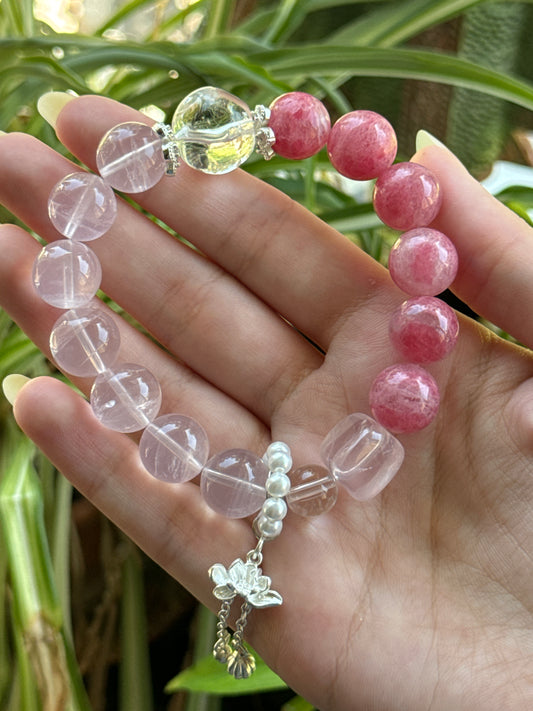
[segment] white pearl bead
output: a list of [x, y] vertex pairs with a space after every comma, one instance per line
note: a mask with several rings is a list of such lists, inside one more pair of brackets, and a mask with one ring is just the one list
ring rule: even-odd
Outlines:
[[272, 472], [276, 470], [281, 471], [284, 473], [288, 473], [292, 467], [292, 459], [291, 455], [285, 452], [279, 451], [275, 451], [269, 455], [268, 462], [269, 467]]
[[280, 521], [287, 515], [287, 505], [283, 499], [279, 498], [269, 498], [264, 503], [262, 508], [261, 515], [273, 521]]
[[273, 453], [282, 452], [286, 453], [286, 454], [290, 455], [290, 450], [289, 446], [285, 443], [281, 441], [275, 441], [270, 444], [267, 449], [266, 453], [269, 458]]
[[274, 538], [278, 536], [282, 531], [283, 525], [281, 521], [274, 521], [267, 518], [261, 515], [256, 521], [256, 526], [257, 530], [260, 534], [266, 538]]
[[265, 488], [269, 496], [275, 497], [277, 498], [286, 496], [290, 490], [291, 482], [288, 476], [280, 470], [275, 472], [271, 473], [266, 482]]

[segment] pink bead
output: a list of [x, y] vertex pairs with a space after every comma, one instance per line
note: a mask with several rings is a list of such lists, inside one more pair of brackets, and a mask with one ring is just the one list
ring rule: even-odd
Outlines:
[[127, 433], [135, 432], [144, 428], [156, 417], [161, 405], [162, 396], [160, 386], [154, 375], [144, 367], [136, 364], [127, 364], [123, 363], [112, 367], [97, 376], [92, 386], [90, 400], [94, 415], [109, 429]]
[[35, 288], [41, 299], [55, 307], [67, 309], [74, 308], [87, 304], [94, 297], [100, 286], [102, 275], [101, 265], [95, 253], [83, 243], [66, 239], [53, 242], [44, 247], [35, 260], [32, 275]]
[[324, 440], [321, 449], [321, 456], [339, 483], [357, 500], [365, 501], [378, 495], [395, 475], [403, 462], [404, 450], [400, 442], [377, 422], [367, 415], [360, 413], [352, 413], [342, 420], [330, 431]]
[[454, 245], [448, 237], [441, 232], [430, 228], [416, 228], [403, 234], [392, 247], [389, 257], [389, 268], [391, 276], [397, 286], [407, 293], [414, 295], [434, 296], [442, 292], [449, 287], [454, 280], [458, 270], [458, 256]]
[[456, 344], [459, 330], [458, 318], [452, 308], [442, 301], [434, 297], [421, 296], [410, 299], [404, 302], [392, 315], [390, 323], [390, 334], [391, 340], [396, 349], [408, 360], [417, 363], [425, 363], [434, 362], [442, 359], [448, 355]]
[[430, 170], [418, 164], [411, 162], [396, 163], [386, 170], [379, 176], [374, 189], [374, 207], [377, 214], [382, 221], [393, 229], [402, 230], [409, 230], [415, 227], [426, 226], [431, 223], [438, 213], [442, 201], [442, 197], [437, 179]]
[[145, 191], [154, 186], [164, 175], [166, 168], [166, 162], [163, 154], [162, 140], [152, 128], [144, 124], [135, 122], [126, 122], [118, 125], [111, 129], [102, 139], [97, 150], [96, 160], [98, 169], [104, 181], [116, 189], [129, 193], [136, 193]]
[[269, 472], [263, 460], [251, 452], [241, 449], [234, 449], [218, 453], [209, 460], [202, 471], [201, 480], [201, 491], [205, 501], [214, 511], [229, 518], [242, 518], [253, 514], [261, 508], [266, 497], [265, 485]]
[[78, 172], [68, 175], [56, 184], [52, 190], [48, 202], [48, 212], [52, 223], [59, 232], [68, 238], [79, 241], [90, 241], [96, 239], [108, 231], [115, 220], [117, 209], [115, 194], [110, 186], [105, 184], [101, 177], [90, 173]]
[[112, 366], [118, 355], [120, 344], [120, 337], [119, 330], [111, 314], [98, 306], [91, 305], [67, 311], [57, 320], [52, 329], [50, 337], [50, 348], [52, 356], [59, 367], [67, 373], [83, 377], [92, 377]]
[[392, 165], [397, 151], [397, 140], [394, 130], [389, 122], [381, 115], [369, 110], [358, 110], [344, 115], [336, 122], [331, 130], [328, 140], [328, 153], [330, 161], [337, 171], [346, 177], [357, 180], [367, 180], [375, 178]]
[[209, 452], [209, 444], [207, 436], [201, 425], [191, 418], [181, 414], [168, 414], [157, 418], [147, 426], [142, 435], [139, 445], [139, 453], [144, 466], [150, 474], [159, 479], [173, 483], [181, 483], [191, 480], [200, 473], [207, 460]]
[[408, 433], [420, 430], [430, 424], [435, 417], [438, 411], [440, 397], [437, 383], [429, 373], [418, 365], [408, 364], [392, 365], [382, 371], [376, 378], [371, 387], [369, 398], [373, 415], [382, 426], [395, 433]]
[[271, 113], [268, 125], [273, 131], [276, 139], [272, 149], [279, 155], [286, 158], [299, 160], [307, 158], [317, 153], [326, 144], [331, 126], [330, 118], [326, 108], [318, 99], [311, 95], [303, 92], [290, 92], [279, 97], [270, 105]]

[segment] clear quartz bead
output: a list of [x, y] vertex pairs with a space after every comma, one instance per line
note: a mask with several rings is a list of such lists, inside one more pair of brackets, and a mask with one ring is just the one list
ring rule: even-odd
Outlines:
[[291, 488], [287, 498], [287, 502], [291, 510], [298, 515], [306, 517], [312, 517], [317, 516], [330, 510], [336, 502], [338, 493], [337, 483], [332, 473], [322, 466], [313, 464], [300, 467], [291, 472]]
[[78, 172], [68, 175], [56, 184], [52, 190], [48, 200], [48, 211], [51, 222], [60, 233], [70, 239], [86, 242], [96, 239], [108, 231], [114, 222], [117, 211], [116, 199], [112, 188], [103, 181], [101, 177], [87, 172]]
[[365, 501], [374, 497], [389, 483], [401, 466], [404, 456], [404, 449], [400, 442], [375, 420], [367, 415], [360, 413], [353, 413], [342, 420], [327, 434], [321, 448], [322, 459], [340, 484], [357, 500]]
[[66, 239], [53, 242], [45, 246], [35, 260], [33, 267], [33, 283], [41, 299], [55, 307], [66, 309], [79, 307], [86, 304], [94, 297], [101, 283], [102, 273], [101, 265], [95, 253], [83, 243]]
[[147, 471], [156, 478], [173, 483], [181, 483], [191, 480], [200, 473], [208, 458], [209, 446], [207, 435], [199, 423], [187, 416], [179, 414], [167, 414], [157, 418], [147, 426], [142, 435], [139, 445], [139, 450], [142, 462]]
[[135, 193], [144, 192], [158, 183], [165, 173], [166, 169], [166, 162], [163, 152], [162, 138], [149, 126], [136, 122], [125, 122], [114, 127], [104, 135], [97, 149], [96, 161], [99, 172], [105, 182], [118, 190], [128, 193]]
[[120, 337], [119, 330], [111, 314], [96, 305], [91, 305], [69, 310], [58, 319], [52, 329], [50, 337], [50, 348], [52, 356], [59, 367], [66, 372], [73, 375], [84, 377], [92, 377], [112, 366], [117, 357], [120, 346]]
[[141, 365], [133, 364], [119, 364], [108, 369], [98, 375], [92, 386], [90, 402], [95, 415], [107, 428], [121, 432], [130, 433], [143, 429], [156, 417], [161, 405], [162, 396], [160, 386], [154, 375]]
[[206, 464], [201, 474], [201, 491], [204, 499], [208, 506], [218, 513], [229, 518], [242, 518], [255, 513], [261, 508], [265, 499], [265, 485], [268, 475], [268, 469], [262, 459], [251, 452], [241, 449], [232, 449], [214, 455]]
[[185, 163], [197, 170], [211, 174], [223, 174], [232, 171], [244, 162], [254, 150], [256, 129], [251, 111], [243, 101], [222, 89], [207, 86], [194, 91], [184, 98], [178, 106], [172, 119], [172, 126], [180, 155]]

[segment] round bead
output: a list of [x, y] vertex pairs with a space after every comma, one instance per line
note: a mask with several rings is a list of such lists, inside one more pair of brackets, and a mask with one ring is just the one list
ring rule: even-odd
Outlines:
[[269, 496], [276, 497], [284, 497], [289, 493], [291, 484], [289, 477], [282, 471], [275, 471], [270, 474], [266, 483], [266, 490]]
[[349, 178], [357, 180], [369, 180], [377, 177], [394, 162], [397, 150], [397, 140], [394, 130], [389, 122], [381, 115], [369, 110], [357, 110], [344, 115], [332, 127], [328, 140], [328, 153], [331, 163], [339, 173]]
[[207, 86], [194, 91], [185, 97], [178, 106], [172, 119], [172, 125], [180, 155], [186, 164], [195, 169], [210, 174], [222, 174], [232, 171], [244, 162], [253, 152], [255, 145], [255, 125], [250, 109], [241, 99], [221, 89]]
[[201, 491], [205, 501], [214, 511], [229, 518], [241, 518], [251, 515], [260, 509], [265, 499], [265, 485], [268, 475], [268, 469], [263, 460], [251, 452], [241, 449], [232, 449], [214, 455], [206, 464], [201, 474]]
[[285, 158], [299, 160], [307, 158], [315, 154], [323, 148], [327, 141], [331, 126], [330, 118], [327, 110], [320, 100], [309, 94], [302, 92], [290, 92], [275, 99], [270, 106], [271, 114], [268, 125], [274, 132], [275, 141], [272, 147], [277, 154]]
[[258, 534], [266, 539], [272, 539], [280, 535], [282, 531], [283, 525], [282, 520], [272, 520], [261, 515], [254, 522], [254, 533]]
[[286, 500], [290, 509], [298, 515], [306, 517], [313, 517], [329, 511], [336, 503], [338, 491], [337, 484], [332, 473], [322, 466], [318, 465], [307, 465], [295, 469], [291, 474], [292, 485]]
[[162, 398], [160, 385], [153, 374], [142, 366], [135, 364], [122, 364], [112, 367], [97, 376], [92, 387], [90, 401], [95, 415], [107, 428], [121, 432], [130, 433], [143, 429], [156, 417], [161, 405]]
[[55, 361], [61, 369], [70, 374], [83, 377], [92, 377], [112, 366], [118, 355], [120, 344], [120, 335], [119, 330], [112, 315], [98, 306], [86, 306], [69, 310], [60, 317], [53, 326], [50, 337], [50, 350]]
[[392, 432], [399, 433], [408, 433], [418, 431], [429, 425], [435, 417], [438, 411], [440, 397], [437, 383], [429, 373], [418, 365], [408, 364], [392, 365], [380, 373], [372, 384], [369, 397], [373, 415], [383, 426]]
[[430, 170], [418, 164], [411, 162], [402, 162], [394, 165], [384, 171], [377, 179], [374, 190], [374, 207], [377, 214], [384, 223], [396, 230], [409, 230], [416, 227], [426, 226], [431, 223], [438, 213], [442, 200], [442, 195], [436, 178]]
[[391, 276], [396, 285], [404, 291], [415, 296], [434, 296], [442, 292], [449, 287], [454, 280], [458, 270], [458, 256], [454, 245], [448, 237], [438, 230], [427, 228], [416, 228], [403, 234], [394, 244], [389, 255], [389, 268]]
[[291, 454], [281, 450], [274, 450], [269, 454], [267, 463], [271, 471], [275, 470], [280, 471], [284, 473], [288, 473], [292, 466], [292, 459]]
[[391, 340], [396, 349], [408, 360], [417, 363], [428, 363], [440, 360], [449, 354], [455, 345], [457, 340], [459, 329], [458, 319], [452, 308], [442, 301], [434, 297], [421, 296], [410, 299], [404, 302], [392, 315], [390, 323], [390, 334]]
[[157, 418], [147, 426], [142, 435], [139, 445], [139, 451], [142, 462], [147, 471], [156, 478], [173, 483], [180, 483], [188, 481], [199, 475], [208, 458], [209, 452], [209, 444], [207, 436], [201, 425], [191, 418], [180, 414], [167, 414]]
[[55, 307], [66, 309], [74, 308], [85, 305], [94, 297], [101, 283], [102, 273], [100, 262], [92, 250], [82, 243], [66, 239], [53, 242], [45, 246], [37, 257], [34, 263], [32, 276], [35, 287], [41, 299]]
[[282, 452], [286, 453], [286, 454], [290, 455], [290, 447], [285, 443], [281, 441], [273, 441], [268, 447], [266, 451], [266, 458], [268, 459], [273, 453]]
[[105, 182], [117, 189], [129, 193], [135, 193], [144, 192], [159, 182], [166, 170], [166, 163], [163, 153], [161, 137], [149, 126], [136, 122], [125, 122], [114, 127], [104, 135], [97, 149], [96, 161], [99, 172]]
[[56, 184], [52, 190], [48, 200], [48, 211], [51, 222], [60, 233], [68, 238], [79, 241], [90, 241], [96, 239], [108, 231], [114, 222], [117, 211], [116, 199], [112, 188], [103, 181], [101, 177], [87, 172], [77, 172], [68, 175]]
[[267, 498], [262, 507], [261, 515], [269, 519], [277, 521], [285, 518], [287, 511], [287, 505], [282, 498]]
[[397, 473], [404, 459], [404, 448], [397, 439], [373, 418], [363, 413], [352, 413], [339, 422], [326, 436], [321, 448], [321, 456], [338, 483], [354, 498], [359, 501], [366, 501], [378, 495]]

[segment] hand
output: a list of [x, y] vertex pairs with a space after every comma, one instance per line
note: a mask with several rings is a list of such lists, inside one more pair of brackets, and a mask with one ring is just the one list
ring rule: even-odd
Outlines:
[[[530, 352], [502, 340], [478, 324], [462, 317], [460, 339], [451, 357], [432, 367], [443, 397], [437, 421], [423, 432], [399, 437], [407, 449], [403, 467], [385, 491], [370, 503], [358, 503], [342, 492], [332, 511], [311, 521], [289, 514], [282, 535], [266, 547], [263, 569], [286, 600], [281, 608], [253, 612], [247, 629], [249, 641], [289, 685], [324, 711], [523, 709], [533, 706], [533, 358]], [[296, 466], [314, 460], [318, 441], [347, 413], [368, 410], [368, 391], [375, 374], [397, 360], [387, 335], [389, 314], [405, 297], [393, 285], [386, 270], [343, 237], [278, 191], [241, 171], [215, 178], [181, 167], [175, 179], [166, 179], [138, 199], [139, 204], [198, 248], [190, 249], [123, 201], [113, 230], [91, 245], [104, 265], [103, 290], [144, 326], [164, 349], [123, 321], [121, 359], [146, 365], [160, 379], [164, 395], [162, 412], [184, 412], [204, 424], [213, 451], [242, 446], [261, 454], [273, 438], [290, 444]], [[173, 486], [153, 479], [141, 467], [133, 439], [100, 426], [85, 401], [59, 381], [42, 377], [27, 384], [16, 399], [15, 416], [23, 429], [75, 486], [205, 604], [217, 608], [206, 571], [213, 562], [229, 563], [255, 545], [249, 522], [222, 519], [206, 508], [194, 483]], [[457, 245], [461, 267], [453, 290], [473, 309], [530, 347], [533, 343], [533, 267], [528, 257], [533, 231], [481, 188], [447, 150], [429, 146], [413, 158], [436, 172], [445, 196], [437, 224]], [[58, 237], [48, 221], [46, 203], [52, 185], [74, 169], [68, 161], [27, 135], [0, 136], [0, 201], [47, 241]], [[0, 303], [46, 354], [50, 329], [59, 313], [36, 297], [29, 273], [40, 246], [22, 230], [7, 224], [0, 229]], [[57, 133], [67, 148], [93, 170], [97, 141], [115, 123], [138, 118], [134, 111], [102, 98], [82, 97], [67, 104], [58, 117]], [[77, 380], [77, 385], [87, 393], [91, 383]]]

